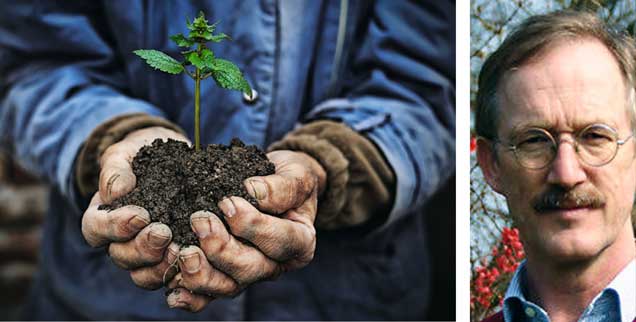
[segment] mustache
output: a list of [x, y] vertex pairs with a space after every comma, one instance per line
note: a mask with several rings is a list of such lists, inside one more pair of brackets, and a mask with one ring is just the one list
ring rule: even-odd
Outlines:
[[602, 193], [594, 187], [579, 187], [572, 189], [567, 189], [560, 186], [550, 186], [546, 191], [542, 193], [534, 199], [533, 204], [534, 209], [539, 213], [561, 209], [585, 207], [594, 208], [599, 208], [605, 205], [606, 200]]

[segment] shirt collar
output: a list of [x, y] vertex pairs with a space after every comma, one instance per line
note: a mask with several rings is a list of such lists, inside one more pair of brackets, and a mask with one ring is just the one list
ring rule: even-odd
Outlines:
[[632, 322], [636, 317], [636, 259], [633, 259], [612, 281], [605, 289], [604, 291], [613, 290], [618, 294], [622, 321]]
[[548, 322], [549, 318], [546, 312], [542, 308], [526, 299], [525, 295], [527, 286], [526, 275], [526, 260], [523, 260], [516, 270], [510, 282], [504, 298], [503, 311], [505, 321], [524, 321], [528, 320], [537, 321], [543, 321]]
[[[527, 293], [526, 266], [525, 260], [520, 263], [511, 280], [504, 298], [503, 311], [505, 321], [521, 321], [525, 320], [540, 321], [549, 321], [548, 315], [542, 308], [526, 299], [525, 294]], [[631, 261], [593, 301], [585, 312], [589, 312], [603, 295], [610, 293], [616, 293], [622, 321], [631, 322], [636, 316], [636, 287], [636, 259]]]

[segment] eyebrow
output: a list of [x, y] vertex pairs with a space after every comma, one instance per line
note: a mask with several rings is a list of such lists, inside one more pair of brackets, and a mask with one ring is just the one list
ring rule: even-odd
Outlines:
[[549, 131], [551, 131], [552, 128], [549, 123], [545, 122], [535, 122], [531, 123], [527, 122], [523, 122], [516, 125], [511, 128], [510, 133], [510, 135], [511, 133], [513, 138], [519, 134], [531, 128], [540, 128], [545, 129]]
[[[511, 133], [518, 133], [521, 131], [526, 130], [530, 128], [541, 128], [547, 130], [551, 132], [555, 129], [553, 125], [545, 121], [537, 121], [535, 122], [523, 122], [516, 125], [511, 128]], [[574, 124], [571, 131], [567, 132], [575, 132], [593, 124], [602, 124], [607, 125], [618, 131], [618, 126], [615, 121], [603, 121], [599, 119], [592, 119], [591, 121], [581, 122]], [[564, 132], [563, 130], [558, 132]]]
[[[514, 140], [515, 138], [529, 129], [534, 128], [540, 128], [546, 130], [553, 135], [560, 133], [566, 132], [567, 131], [556, 131], [555, 128], [546, 122], [542, 121], [539, 121], [535, 123], [521, 123], [517, 125], [512, 127], [510, 133], [509, 140]], [[609, 126], [613, 129], [618, 132], [617, 126], [615, 122], [601, 122], [602, 121], [598, 120], [593, 121], [579, 124], [576, 124], [572, 130], [567, 132], [574, 133], [594, 124], [603, 124]]]

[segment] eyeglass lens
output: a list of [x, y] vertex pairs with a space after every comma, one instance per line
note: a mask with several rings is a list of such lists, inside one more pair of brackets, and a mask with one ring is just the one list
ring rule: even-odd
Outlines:
[[[581, 160], [587, 164], [593, 166], [598, 166], [603, 165], [611, 161], [617, 152], [618, 145], [617, 141], [618, 137], [616, 132], [608, 126], [604, 125], [592, 125], [587, 127], [577, 134], [575, 138], [575, 149]], [[538, 169], [547, 166], [556, 156], [558, 144], [554, 138], [546, 129], [534, 128], [526, 131], [516, 137], [513, 147], [517, 160], [522, 166], [533, 169]]]

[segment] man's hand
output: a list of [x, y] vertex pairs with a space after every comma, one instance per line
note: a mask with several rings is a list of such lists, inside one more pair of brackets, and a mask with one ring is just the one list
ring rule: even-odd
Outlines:
[[179, 254], [179, 266], [181, 271], [169, 286], [175, 290], [166, 298], [169, 306], [196, 312], [202, 310], [213, 298], [234, 296], [247, 286], [258, 281], [276, 278], [282, 272], [300, 268], [308, 264], [313, 258], [316, 243], [314, 221], [316, 215], [318, 195], [325, 189], [326, 173], [317, 161], [304, 153], [288, 151], [275, 151], [268, 154], [268, 158], [276, 165], [276, 173], [270, 176], [249, 178], [244, 182], [248, 193], [258, 200], [258, 209], [242, 198], [232, 197], [223, 200], [218, 204], [224, 215], [229, 231], [217, 216], [208, 212], [197, 212], [191, 216], [191, 226], [199, 238], [201, 247], [191, 246], [181, 250]]
[[145, 209], [135, 206], [126, 206], [110, 211], [102, 211], [98, 210], [99, 205], [110, 203], [114, 200], [132, 191], [136, 184], [136, 179], [131, 166], [133, 158], [142, 146], [149, 145], [157, 138], [166, 139], [170, 138], [190, 143], [183, 135], [168, 129], [160, 127], [151, 127], [132, 132], [121, 141], [107, 148], [101, 157], [100, 162], [101, 169], [99, 184], [99, 191], [94, 195], [88, 208], [85, 212], [82, 219], [82, 233], [89, 244], [94, 247], [108, 246], [108, 253], [115, 264], [131, 272], [131, 277], [136, 285], [149, 289], [157, 289], [176, 274], [176, 269], [169, 269], [175, 266], [179, 251], [179, 246], [171, 242], [172, 234], [168, 226], [160, 223], [150, 223], [150, 215]]

